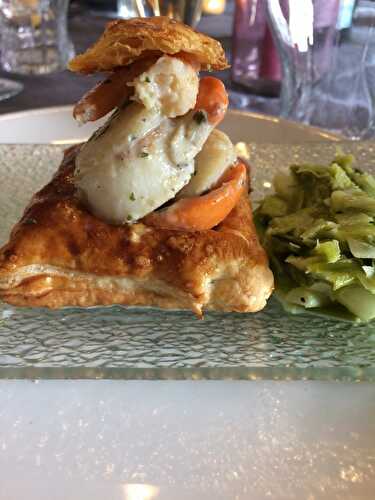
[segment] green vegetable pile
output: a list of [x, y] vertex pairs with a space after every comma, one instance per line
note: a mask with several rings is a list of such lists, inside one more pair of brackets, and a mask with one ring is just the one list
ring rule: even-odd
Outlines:
[[275, 194], [266, 197], [255, 212], [255, 220], [263, 245], [269, 256], [276, 283], [276, 294], [288, 311], [296, 313], [307, 310], [353, 321], [368, 321], [375, 318], [375, 178], [353, 167], [353, 156], [337, 156], [330, 165], [292, 165], [287, 173], [278, 173], [274, 180]]

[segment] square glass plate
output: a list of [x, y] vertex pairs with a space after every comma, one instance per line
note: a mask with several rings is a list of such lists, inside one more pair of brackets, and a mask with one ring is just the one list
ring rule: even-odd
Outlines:
[[[159, 378], [260, 379], [375, 380], [375, 322], [367, 325], [354, 325], [304, 314], [297, 316], [288, 315], [275, 300], [271, 299], [264, 311], [256, 314], [229, 314], [209, 313], [200, 321], [190, 312], [167, 312], [154, 309], [112, 307], [108, 308], [66, 309], [58, 311], [16, 308], [0, 303], [0, 378]], [[32, 194], [46, 183], [61, 161], [63, 148], [59, 146], [0, 145], [0, 174], [2, 180], [0, 202], [2, 221], [0, 227], [0, 245], [6, 241], [11, 227], [18, 219]], [[310, 145], [242, 145], [242, 151], [248, 150], [252, 167], [253, 197], [254, 202], [271, 189], [271, 181], [276, 170], [286, 168], [293, 162], [324, 162], [332, 159], [338, 144], [323, 143]], [[342, 143], [338, 147], [355, 154], [359, 166], [375, 173], [374, 143]]]

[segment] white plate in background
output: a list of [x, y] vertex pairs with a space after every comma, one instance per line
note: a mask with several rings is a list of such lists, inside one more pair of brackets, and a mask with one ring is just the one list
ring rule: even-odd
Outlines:
[[[86, 140], [102, 121], [80, 126], [72, 119], [72, 106], [62, 106], [0, 115], [0, 143], [72, 143]], [[311, 127], [298, 123], [271, 116], [248, 112], [234, 110], [230, 110], [220, 128], [226, 132], [234, 143], [241, 141], [260, 143], [303, 143], [340, 140], [338, 136], [318, 128]]]

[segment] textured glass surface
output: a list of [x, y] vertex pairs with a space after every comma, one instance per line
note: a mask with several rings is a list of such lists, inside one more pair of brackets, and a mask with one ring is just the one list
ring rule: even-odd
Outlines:
[[[375, 380], [375, 324], [357, 325], [324, 319], [310, 315], [293, 316], [286, 314], [275, 300], [271, 300], [265, 310], [256, 314], [229, 314], [209, 313], [200, 321], [190, 312], [167, 312], [159, 310], [115, 307], [52, 311], [16, 308], [0, 304], [0, 377], [161, 378], [294, 378]], [[0, 243], [4, 242], [10, 228], [20, 215], [31, 194], [49, 178], [61, 159], [61, 146], [0, 146], [0, 170], [2, 181], [0, 204], [2, 219], [0, 230]], [[335, 152], [336, 145], [316, 144], [305, 146], [262, 145], [249, 147], [250, 161], [253, 168], [253, 195], [254, 201], [270, 188], [270, 182], [276, 169], [286, 168], [290, 163], [305, 161], [315, 162], [329, 160]], [[370, 143], [342, 143], [344, 152], [355, 152], [358, 166], [375, 171], [374, 145]]]

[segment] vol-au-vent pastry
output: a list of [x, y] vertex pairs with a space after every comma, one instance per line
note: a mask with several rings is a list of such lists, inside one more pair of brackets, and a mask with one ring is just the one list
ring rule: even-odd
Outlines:
[[199, 77], [200, 69], [224, 69], [227, 65], [223, 49], [218, 42], [166, 17], [111, 22], [96, 44], [70, 62], [70, 70], [83, 73], [106, 72], [105, 77], [74, 106], [73, 117], [82, 124], [108, 115], [107, 121], [87, 142], [67, 150], [61, 165], [51, 182], [34, 196], [21, 219], [12, 230], [9, 242], [0, 250], [0, 299], [15, 305], [52, 307], [108, 305], [121, 304], [192, 310], [200, 316], [204, 310], [254, 312], [263, 308], [273, 288], [273, 278], [266, 255], [256, 235], [248, 193], [250, 184], [248, 167], [237, 158], [231, 140], [215, 127], [223, 120], [228, 106], [228, 99], [223, 83], [212, 76]]

